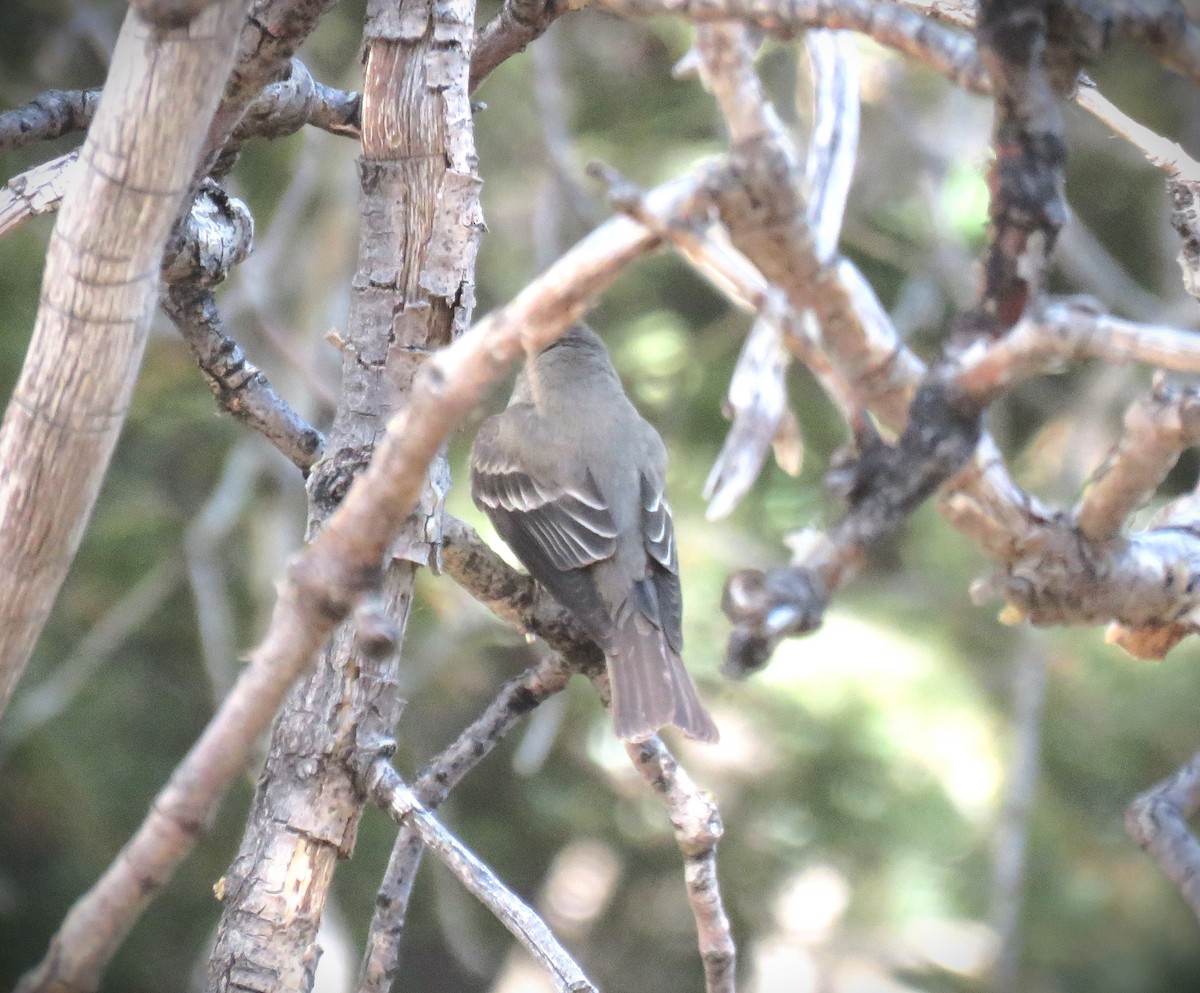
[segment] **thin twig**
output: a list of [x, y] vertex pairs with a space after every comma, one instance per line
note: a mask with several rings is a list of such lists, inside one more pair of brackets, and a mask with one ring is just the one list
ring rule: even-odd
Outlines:
[[490, 869], [468, 850], [427, 811], [389, 763], [382, 759], [374, 763], [366, 779], [367, 791], [398, 825], [410, 825], [420, 839], [454, 874], [466, 889], [480, 900], [546, 970], [561, 993], [598, 993], [595, 987], [537, 914], [514, 895]]
[[162, 301], [164, 309], [175, 322], [197, 361], [220, 407], [259, 432], [296, 466], [307, 474], [319, 457], [326, 443], [323, 434], [309, 424], [276, 392], [264, 374], [247, 359], [239, 344], [226, 333], [211, 290], [172, 285]]
[[[564, 688], [575, 669], [565, 663], [555, 654], [506, 684], [484, 711], [449, 747], [432, 760], [416, 779], [411, 792], [427, 810], [436, 809], [463, 778], [482, 761], [523, 717]], [[392, 989], [399, 966], [400, 949], [409, 898], [424, 847], [421, 837], [410, 825], [402, 824], [379, 889], [358, 983], [359, 993], [385, 993]]]
[[493, 70], [542, 35], [559, 16], [572, 8], [572, 4], [566, 0], [504, 0], [500, 11], [478, 32], [473, 47], [469, 87], [473, 92]]
[[700, 952], [704, 968], [707, 993], [735, 993], [736, 948], [719, 889], [716, 855], [723, 828], [716, 803], [698, 788], [656, 735], [645, 742], [627, 744], [626, 749], [635, 767], [664, 803], [684, 860], [684, 872], [689, 902], [696, 922]]

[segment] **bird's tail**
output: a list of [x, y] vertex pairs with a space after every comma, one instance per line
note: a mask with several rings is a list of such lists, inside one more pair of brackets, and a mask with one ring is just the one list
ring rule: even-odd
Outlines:
[[631, 611], [614, 632], [606, 658], [611, 688], [614, 729], [618, 737], [627, 741], [645, 741], [665, 725], [673, 725], [693, 739], [714, 743], [720, 738], [717, 726], [702, 702], [680, 656], [668, 643], [662, 631], [636, 611]]

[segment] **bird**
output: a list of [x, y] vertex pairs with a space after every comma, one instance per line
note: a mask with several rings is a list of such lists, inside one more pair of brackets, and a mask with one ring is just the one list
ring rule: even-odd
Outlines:
[[604, 652], [611, 686], [614, 731], [621, 740], [640, 743], [671, 724], [693, 739], [716, 743], [719, 731], [682, 662], [682, 600], [674, 525], [664, 488], [668, 454], [660, 436], [629, 401], [600, 336], [584, 323], [578, 323], [525, 364], [505, 410], [483, 421], [471, 452], [471, 497], [527, 570], [575, 619]]

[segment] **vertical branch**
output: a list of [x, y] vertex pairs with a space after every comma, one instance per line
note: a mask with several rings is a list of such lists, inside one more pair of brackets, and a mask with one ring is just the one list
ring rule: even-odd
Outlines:
[[657, 736], [644, 742], [626, 745], [626, 749], [639, 773], [663, 800], [684, 860], [684, 871], [689, 900], [695, 920], [708, 993], [735, 993], [736, 949], [721, 897], [717, 876], [716, 850], [723, 828], [719, 812], [714, 801], [699, 790]]
[[32, 651], [78, 547], [126, 413], [157, 298], [159, 261], [199, 158], [205, 126], [213, 114], [233, 60], [235, 38], [245, 18], [249, 0], [223, 0], [182, 29], [163, 32], [150, 28], [133, 11], [127, 16], [111, 64], [106, 87], [50, 240], [39, 309], [25, 364], [0, 428], [0, 711], [4, 707]]
[[[473, 15], [471, 0], [432, 5], [426, 0], [406, 0], [398, 8], [380, 1], [368, 10], [360, 172], [362, 212], [360, 252], [344, 346], [341, 398], [324, 456], [309, 479], [310, 537], [322, 529], [360, 470], [370, 462], [388, 416], [407, 405], [414, 376], [430, 354], [451, 341], [469, 322], [473, 298], [472, 276], [477, 239], [482, 226], [467, 83]], [[335, 864], [353, 850], [363, 799], [354, 776], [389, 742], [402, 705], [396, 693], [396, 654], [363, 652], [348, 624], [339, 631], [310, 678], [296, 688], [278, 723], [240, 851], [226, 882], [226, 906], [210, 965], [210, 989], [308, 990], [318, 954], [316, 935]], [[387, 572], [383, 599], [402, 639], [418, 563], [426, 562], [439, 543], [440, 500], [449, 473], [443, 457], [435, 459], [416, 506], [392, 550], [399, 560]]]
[[1001, 332], [1013, 326], [1043, 288], [1047, 260], [1067, 216], [1064, 173], [1067, 151], [1062, 131], [1061, 95], [1074, 84], [1075, 70], [1054, 77], [1047, 69], [1047, 40], [1046, 5], [1038, 0], [980, 0], [977, 28], [980, 53], [992, 79], [995, 104], [993, 132], [994, 163], [990, 174], [992, 227], [980, 304], [983, 312], [999, 322]]

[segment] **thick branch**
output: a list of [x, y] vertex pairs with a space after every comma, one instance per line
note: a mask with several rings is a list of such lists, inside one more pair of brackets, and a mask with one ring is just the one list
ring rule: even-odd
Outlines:
[[245, 17], [246, 0], [225, 0], [198, 18], [184, 31], [156, 33], [129, 14], [113, 57], [108, 84], [51, 239], [43, 283], [43, 295], [27, 359], [0, 429], [0, 686], [0, 708], [18, 680], [73, 557], [121, 427], [141, 357], [157, 293], [159, 259], [180, 209], [201, 148], [196, 123], [210, 119], [232, 60], [234, 38]]
[[[345, 339], [341, 396], [322, 462], [313, 467], [309, 483], [309, 534], [337, 528], [337, 506], [365, 464], [380, 457], [374, 446], [388, 411], [403, 407], [428, 356], [451, 341], [471, 320], [475, 249], [482, 226], [467, 83], [473, 11], [470, 0], [434, 5], [415, 0], [399, 5], [374, 2], [368, 10], [360, 171], [362, 232]], [[359, 648], [354, 632], [344, 626], [279, 717], [238, 856], [230, 870], [226, 902], [209, 967], [210, 989], [219, 991], [264, 985], [279, 993], [308, 990], [320, 921], [337, 861], [351, 854], [365, 798], [357, 780], [362, 752], [392, 738], [402, 705], [396, 692], [396, 653], [377, 658]], [[418, 565], [426, 563], [440, 542], [441, 505], [449, 480], [444, 454], [431, 452], [405, 482], [415, 487], [416, 506], [407, 507], [388, 551], [395, 560], [385, 576], [383, 606], [395, 619], [398, 640], [403, 637]]]

